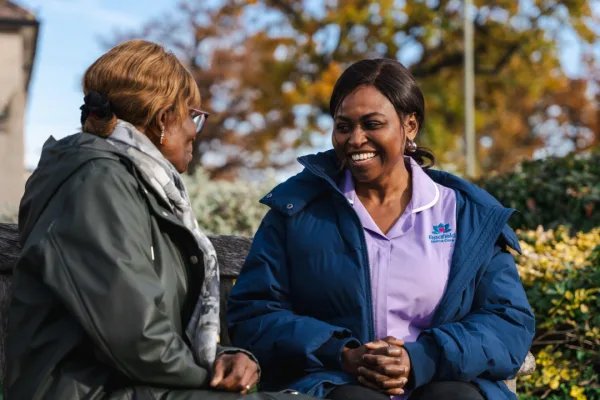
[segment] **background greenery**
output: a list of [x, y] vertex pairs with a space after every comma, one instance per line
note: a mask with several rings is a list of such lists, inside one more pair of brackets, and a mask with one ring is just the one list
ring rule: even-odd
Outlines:
[[506, 206], [514, 208], [519, 211], [511, 220], [512, 228], [533, 229], [540, 225], [546, 228], [553, 228], [559, 225], [566, 225], [575, 230], [589, 230], [600, 225], [600, 151], [579, 155], [571, 154], [562, 158], [548, 158], [543, 160], [527, 161], [521, 164], [516, 171], [486, 179], [477, 182], [496, 197]]
[[600, 398], [600, 389], [598, 378], [600, 363], [600, 226], [585, 232], [570, 234], [568, 228], [561, 226], [553, 230], [542, 229], [518, 231], [523, 252], [517, 256], [518, 268], [529, 299], [537, 319], [535, 339], [531, 351], [536, 357], [537, 369], [533, 375], [521, 378], [518, 384], [521, 399], [562, 399], [573, 398], [579, 400]]

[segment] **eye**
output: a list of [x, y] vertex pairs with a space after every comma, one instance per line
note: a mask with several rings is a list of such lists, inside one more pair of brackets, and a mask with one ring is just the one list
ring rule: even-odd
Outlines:
[[368, 120], [363, 123], [363, 128], [366, 130], [375, 130], [380, 128], [380, 127], [384, 124], [380, 122], [375, 120]]
[[343, 133], [349, 133], [351, 129], [351, 125], [345, 122], [340, 122], [335, 125], [335, 128], [336, 132]]

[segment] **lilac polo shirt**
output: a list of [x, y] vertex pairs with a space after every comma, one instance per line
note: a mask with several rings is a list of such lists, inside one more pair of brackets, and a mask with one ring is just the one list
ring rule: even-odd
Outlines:
[[340, 188], [356, 212], [363, 226], [366, 240], [370, 270], [375, 330], [376, 338], [382, 338], [390, 335], [408, 342], [414, 342], [422, 330], [429, 327], [435, 310], [441, 299], [446, 287], [456, 236], [456, 199], [454, 191], [434, 182], [411, 157], [405, 160], [411, 173], [412, 185], [412, 197], [405, 211], [386, 234], [381, 231], [355, 193], [351, 172], [347, 170], [344, 178], [341, 183]]

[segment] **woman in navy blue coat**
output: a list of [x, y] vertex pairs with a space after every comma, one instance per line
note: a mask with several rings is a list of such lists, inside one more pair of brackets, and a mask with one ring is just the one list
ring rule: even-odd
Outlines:
[[270, 207], [256, 235], [253, 245], [230, 298], [228, 316], [232, 343], [252, 351], [261, 362], [264, 388], [277, 390], [287, 388], [330, 399], [481, 399], [515, 399], [502, 380], [513, 377], [526, 356], [534, 334], [534, 319], [509, 248], [519, 251], [518, 239], [506, 223], [513, 213], [480, 188], [451, 174], [430, 169], [434, 155], [414, 143], [424, 123], [424, 98], [412, 75], [397, 61], [382, 59], [359, 61], [346, 70], [335, 85], [329, 108], [334, 121], [333, 150], [299, 158], [305, 170], [278, 186], [260, 201]]

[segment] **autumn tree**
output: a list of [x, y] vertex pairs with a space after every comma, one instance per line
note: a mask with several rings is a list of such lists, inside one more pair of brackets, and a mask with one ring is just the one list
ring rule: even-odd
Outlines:
[[[362, 58], [384, 57], [397, 58], [410, 68], [424, 90], [427, 106], [426, 123], [419, 142], [432, 148], [441, 162], [462, 169], [463, 85], [462, 0], [332, 0], [310, 1], [291, 0], [219, 1], [181, 1], [175, 13], [148, 24], [141, 34], [164, 43], [175, 51], [191, 68], [201, 88], [204, 107], [212, 112], [207, 128], [200, 138], [197, 157], [215, 178], [234, 177], [240, 170], [287, 166], [298, 152], [327, 146], [331, 127], [327, 102], [335, 80], [348, 64]], [[599, 0], [498, 0], [494, 2], [475, 0], [476, 131], [479, 139], [478, 156], [482, 170], [506, 170], [540, 150], [583, 150], [599, 143], [600, 109], [598, 95], [597, 61], [589, 51], [600, 35], [597, 25], [599, 17], [592, 8], [600, 8]], [[586, 65], [583, 76], [572, 78], [567, 76], [559, 60], [560, 40], [566, 31], [583, 47], [583, 58], [571, 62]]]

